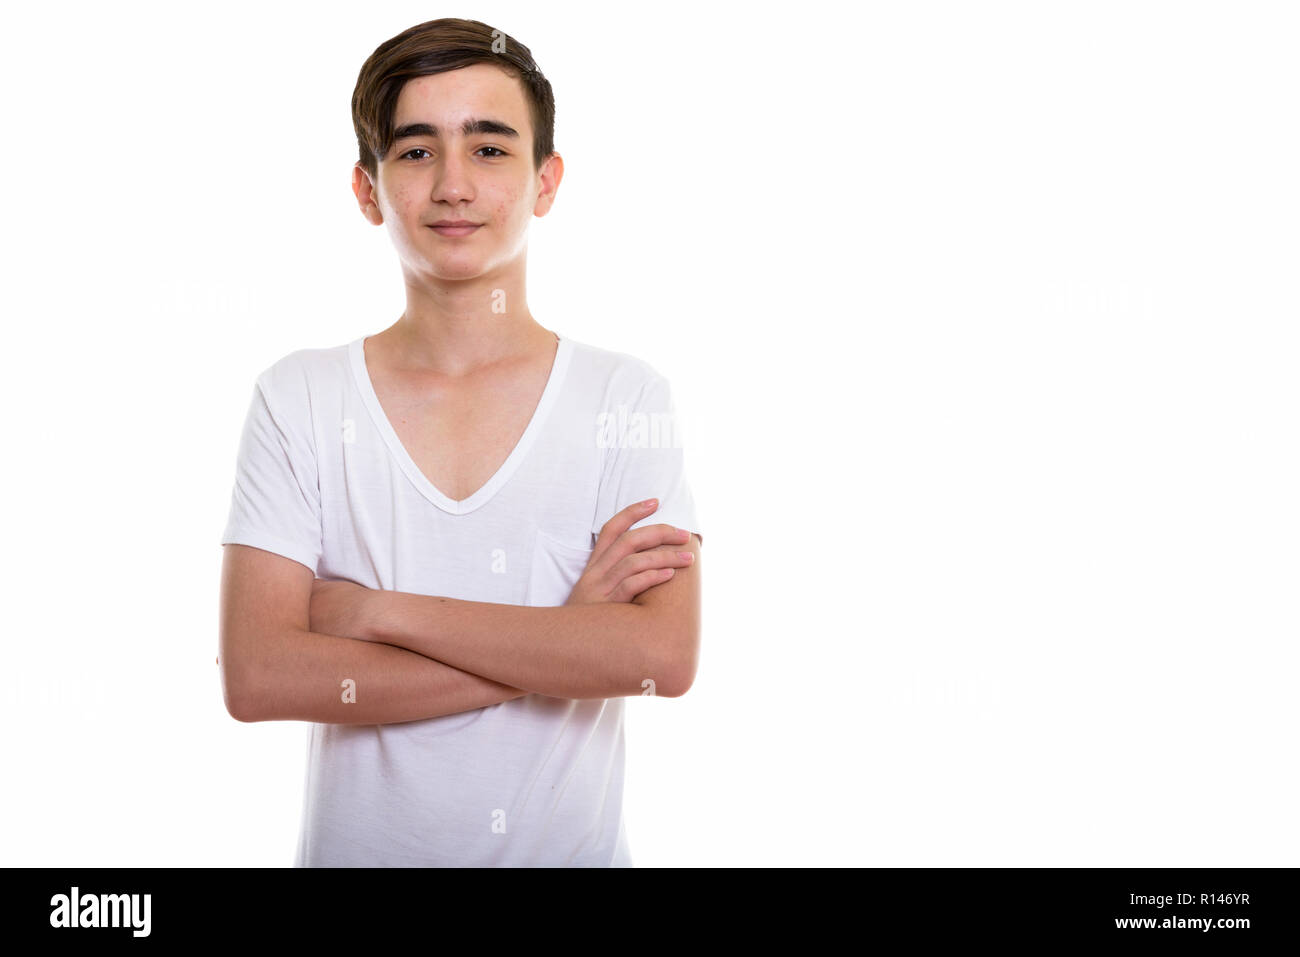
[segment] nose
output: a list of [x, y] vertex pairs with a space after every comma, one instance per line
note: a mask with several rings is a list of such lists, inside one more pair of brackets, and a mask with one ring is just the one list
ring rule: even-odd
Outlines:
[[472, 179], [471, 164], [455, 147], [445, 151], [435, 162], [435, 169], [431, 197], [432, 201], [453, 204], [473, 199], [474, 189]]

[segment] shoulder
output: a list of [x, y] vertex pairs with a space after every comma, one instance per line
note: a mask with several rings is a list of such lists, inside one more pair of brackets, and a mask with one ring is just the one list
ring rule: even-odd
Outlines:
[[571, 373], [582, 377], [588, 386], [607, 396], [633, 397], [653, 388], [667, 388], [667, 380], [657, 369], [644, 359], [631, 354], [603, 348], [569, 338], [573, 351]]
[[300, 398], [336, 384], [340, 378], [348, 374], [350, 343], [328, 347], [299, 349], [282, 356], [261, 371], [257, 377], [257, 384], [270, 400]]

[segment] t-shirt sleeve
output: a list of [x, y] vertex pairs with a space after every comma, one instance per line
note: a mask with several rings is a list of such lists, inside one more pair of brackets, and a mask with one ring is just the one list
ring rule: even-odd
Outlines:
[[244, 425], [237, 456], [235, 479], [229, 515], [221, 542], [243, 544], [279, 554], [305, 565], [316, 573], [322, 552], [322, 529], [320, 496], [314, 443], [311, 437], [310, 410], [305, 393], [301, 398], [276, 396], [272, 369], [258, 377]]
[[654, 374], [630, 403], [604, 413], [596, 431], [605, 457], [592, 533], [597, 537], [606, 521], [629, 505], [651, 498], [659, 499], [659, 508], [634, 524], [630, 528], [663, 523], [686, 529], [703, 537], [694, 498], [687, 478], [683, 437], [669, 382], [662, 375]]

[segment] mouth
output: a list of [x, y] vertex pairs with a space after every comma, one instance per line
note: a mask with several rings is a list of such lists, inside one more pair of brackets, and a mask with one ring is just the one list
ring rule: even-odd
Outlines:
[[457, 236], [466, 236], [471, 234], [482, 225], [468, 221], [441, 221], [428, 227], [441, 235], [452, 237]]

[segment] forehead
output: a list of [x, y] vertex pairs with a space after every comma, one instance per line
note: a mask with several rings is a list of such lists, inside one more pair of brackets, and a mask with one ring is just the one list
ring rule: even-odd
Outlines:
[[430, 123], [441, 128], [456, 129], [463, 118], [488, 115], [506, 122], [522, 132], [529, 119], [529, 113], [521, 83], [497, 67], [487, 64], [475, 64], [456, 70], [414, 78], [403, 84], [393, 114], [393, 127], [416, 123]]

